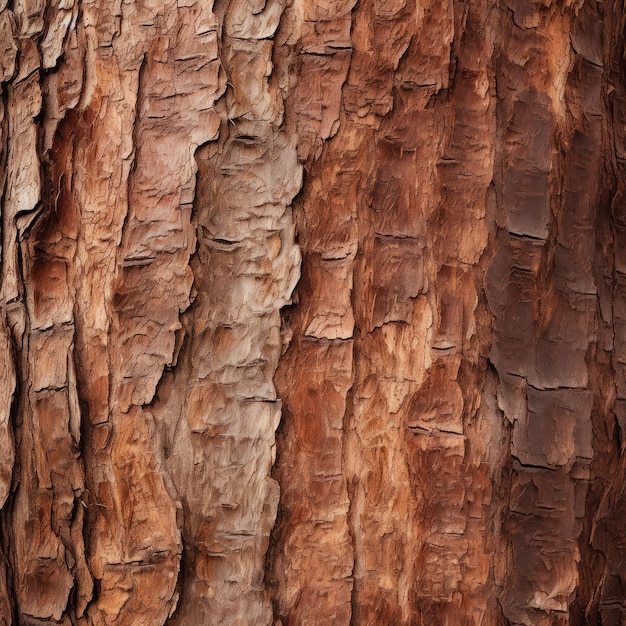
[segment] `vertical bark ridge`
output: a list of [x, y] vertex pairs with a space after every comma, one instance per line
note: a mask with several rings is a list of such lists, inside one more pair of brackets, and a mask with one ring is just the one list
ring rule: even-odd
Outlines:
[[[353, 623], [410, 623], [415, 579], [444, 583], [434, 568], [423, 570], [415, 557], [422, 546], [427, 520], [419, 515], [427, 497], [424, 483], [411, 473], [414, 441], [407, 423], [407, 409], [411, 395], [424, 380], [428, 366], [428, 345], [433, 312], [426, 295], [432, 259], [423, 228], [436, 209], [438, 198], [433, 172], [441, 144], [435, 121], [431, 141], [420, 141], [416, 129], [437, 119], [437, 112], [447, 105], [443, 95], [448, 86], [448, 67], [453, 30], [451, 3], [433, 3], [426, 6], [400, 2], [385, 6], [363, 5], [354, 18], [355, 59], [346, 90], [346, 107], [350, 123], [367, 129], [364, 142], [363, 188], [356, 204], [359, 246], [354, 276], [355, 312], [355, 381], [349, 414], [346, 470], [353, 500], [351, 525], [355, 536], [355, 586]], [[377, 41], [388, 42], [384, 54], [375, 49]], [[413, 184], [419, 179], [421, 189]]]
[[[332, 150], [322, 156], [319, 164], [312, 164], [312, 172], [325, 165], [330, 171], [323, 175], [324, 184], [315, 194], [305, 193], [296, 204], [303, 259], [303, 273], [296, 315], [283, 321], [288, 333], [293, 336], [289, 349], [281, 359], [276, 378], [277, 389], [283, 399], [285, 420], [279, 436], [280, 452], [274, 474], [282, 489], [281, 521], [273, 534], [270, 577], [279, 617], [287, 623], [301, 622], [315, 606], [320, 619], [339, 624], [349, 624], [352, 585], [353, 553], [347, 520], [349, 506], [344, 465], [345, 427], [348, 394], [353, 382], [353, 321], [351, 299], [351, 277], [355, 246], [352, 216], [355, 207], [335, 202], [341, 190], [358, 188], [359, 177], [353, 175], [359, 152], [354, 139], [341, 126], [337, 135], [343, 155], [350, 155], [339, 162]], [[327, 231], [329, 222], [335, 227]], [[308, 221], [310, 228], [302, 228]]]
[[498, 198], [498, 246], [487, 279], [490, 306], [495, 316], [495, 338], [491, 356], [501, 381], [500, 405], [512, 425], [512, 491], [505, 524], [509, 554], [502, 598], [504, 614], [511, 623], [566, 624], [578, 583], [579, 541], [592, 456], [592, 399], [587, 358], [596, 348], [597, 289], [593, 269], [595, 226], [602, 158], [602, 101], [600, 96], [602, 35], [599, 29], [581, 30], [579, 19], [590, 14], [579, 13], [580, 4], [530, 8], [512, 2], [503, 30], [509, 36], [501, 42], [498, 123], [502, 136], [496, 187]]
[[602, 22], [604, 34], [603, 48], [605, 108], [608, 129], [605, 182], [605, 196], [608, 214], [601, 224], [603, 228], [600, 232], [604, 237], [599, 244], [602, 259], [611, 260], [598, 273], [600, 315], [601, 319], [600, 336], [602, 351], [598, 350], [607, 377], [599, 381], [604, 406], [598, 420], [598, 449], [605, 457], [595, 458], [592, 467], [592, 486], [590, 490], [597, 508], [590, 530], [590, 546], [596, 551], [591, 553], [585, 574], [596, 583], [582, 596], [586, 618], [601, 620], [603, 624], [617, 624], [623, 621], [625, 613], [624, 602], [620, 589], [624, 575], [619, 565], [624, 550], [620, 536], [623, 530], [624, 452], [624, 436], [623, 319], [623, 259], [624, 137], [623, 125], [624, 109], [619, 96], [624, 93], [623, 62], [624, 38], [624, 8], [622, 3], [612, 3]]
[[[0, 416], [1, 442], [0, 447], [2, 462], [0, 466], [0, 502], [3, 508], [10, 494], [15, 458], [13, 427], [18, 394], [16, 370], [13, 358], [14, 350], [12, 344], [10, 331], [3, 316], [0, 320], [0, 350], [4, 356], [0, 364], [0, 405], [2, 409]], [[12, 605], [13, 586], [8, 568], [6, 544], [4, 540], [0, 556], [0, 624], [6, 626], [10, 624], [14, 609]], [[4, 539], [7, 535], [6, 528], [7, 522], [6, 515], [3, 515], [1, 532]]]
[[[298, 139], [297, 150], [309, 183], [294, 203], [299, 245], [303, 256], [297, 304], [283, 316], [283, 328], [290, 345], [280, 360], [276, 378], [277, 391], [283, 400], [283, 419], [277, 442], [279, 452], [273, 474], [281, 487], [280, 517], [272, 534], [267, 571], [278, 624], [303, 623], [314, 610], [320, 623], [350, 624], [353, 583], [353, 541], [348, 524], [349, 502], [345, 473], [346, 419], [349, 391], [353, 383], [353, 336], [352, 277], [356, 243], [354, 199], [358, 198], [360, 178], [355, 172], [364, 157], [358, 134], [347, 128], [341, 104], [348, 70], [353, 54], [350, 32], [354, 1], [294, 4], [286, 10], [278, 41], [292, 42], [293, 58], [286, 57], [287, 86], [286, 121], [296, 129]], [[324, 143], [330, 137], [336, 137], [331, 143]]]
[[221, 122], [218, 142], [202, 147], [197, 154], [199, 184], [194, 203], [193, 222], [199, 237], [193, 261], [195, 303], [183, 319], [185, 337], [175, 371], [161, 385], [154, 413], [166, 422], [163, 435], [168, 467], [181, 500], [184, 514], [183, 535], [186, 547], [180, 603], [171, 623], [271, 624], [271, 605], [264, 584], [265, 555], [278, 501], [278, 484], [269, 476], [275, 453], [274, 434], [280, 418], [280, 405], [273, 382], [281, 347], [279, 308], [288, 303], [299, 274], [299, 252], [294, 243], [294, 224], [289, 205], [301, 186], [301, 170], [296, 158], [294, 133], [282, 131], [283, 103], [272, 65], [274, 43], [271, 38], [278, 26], [284, 5], [277, 1], [254, 7], [241, 1], [217, 7], [219, 52], [227, 88], [217, 109]]
[[493, 63], [495, 11], [491, 3], [483, 2], [466, 7], [454, 4], [454, 36], [451, 53], [453, 82], [446, 95], [446, 106], [439, 115], [448, 117], [448, 128], [442, 128], [443, 142], [437, 153], [437, 206], [427, 225], [433, 236], [428, 296], [434, 314], [429, 338], [430, 360], [426, 377], [411, 399], [407, 409], [407, 425], [414, 431], [412, 476], [424, 475], [435, 466], [436, 481], [422, 480], [424, 501], [419, 515], [426, 521], [417, 569], [425, 572], [414, 588], [421, 622], [495, 623], [498, 609], [494, 600], [493, 550], [497, 547], [499, 530], [497, 514], [501, 505], [492, 498], [492, 484], [501, 471], [501, 449], [505, 436], [486, 359], [492, 337], [483, 321], [490, 319], [481, 282], [490, 257], [488, 234], [493, 226], [493, 216], [487, 213], [493, 198], [495, 115]]
[[[40, 4], [18, 5], [12, 25], [13, 44], [8, 49], [19, 54], [6, 70], [4, 79], [12, 79], [8, 91], [8, 129], [7, 182], [3, 205], [3, 265], [2, 297], [16, 344], [21, 396], [15, 425], [18, 453], [9, 525], [3, 531], [11, 531], [10, 560], [15, 575], [13, 582], [19, 620], [52, 619], [69, 624], [69, 615], [80, 616], [91, 591], [82, 538], [83, 510], [77, 499], [83, 493], [84, 477], [76, 440], [76, 389], [72, 385], [72, 346], [74, 329], [72, 281], [76, 231], [71, 207], [62, 201], [53, 205], [42, 193], [41, 159], [38, 151], [40, 131], [36, 118], [41, 111], [40, 52], [34, 40], [44, 29]], [[74, 607], [69, 603], [74, 587], [77, 601]]]

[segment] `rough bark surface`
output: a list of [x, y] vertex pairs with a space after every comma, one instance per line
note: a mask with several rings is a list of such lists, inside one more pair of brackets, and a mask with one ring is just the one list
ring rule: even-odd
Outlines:
[[616, 625], [626, 622], [626, 8], [621, 0], [253, 0], [0, 0], [0, 186], [1, 200], [0, 345], [0, 625], [344, 625]]

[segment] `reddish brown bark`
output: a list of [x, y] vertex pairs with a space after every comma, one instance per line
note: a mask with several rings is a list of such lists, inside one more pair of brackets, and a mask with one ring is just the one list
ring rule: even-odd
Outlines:
[[622, 0], [389, 0], [120, 2], [17, 0], [0, 4], [0, 179], [2, 230], [0, 310], [0, 624], [243, 624], [247, 625], [620, 624], [626, 619], [625, 585], [626, 274], [626, 71], [624, 65], [624, 6]]

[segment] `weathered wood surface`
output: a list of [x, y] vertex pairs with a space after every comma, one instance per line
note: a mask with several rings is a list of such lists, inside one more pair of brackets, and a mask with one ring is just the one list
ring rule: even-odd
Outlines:
[[0, 625], [438, 625], [618, 625], [626, 622], [626, 78], [624, 0], [113, 0], [0, 0], [0, 186], [1, 198], [0, 385]]

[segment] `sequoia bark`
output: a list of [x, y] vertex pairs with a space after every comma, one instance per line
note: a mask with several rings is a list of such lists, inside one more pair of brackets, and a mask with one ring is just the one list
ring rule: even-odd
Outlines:
[[0, 359], [0, 625], [435, 625], [617, 625], [626, 622], [626, 109], [626, 12], [623, 0], [62, 0], [0, 0], [0, 190], [1, 196]]

